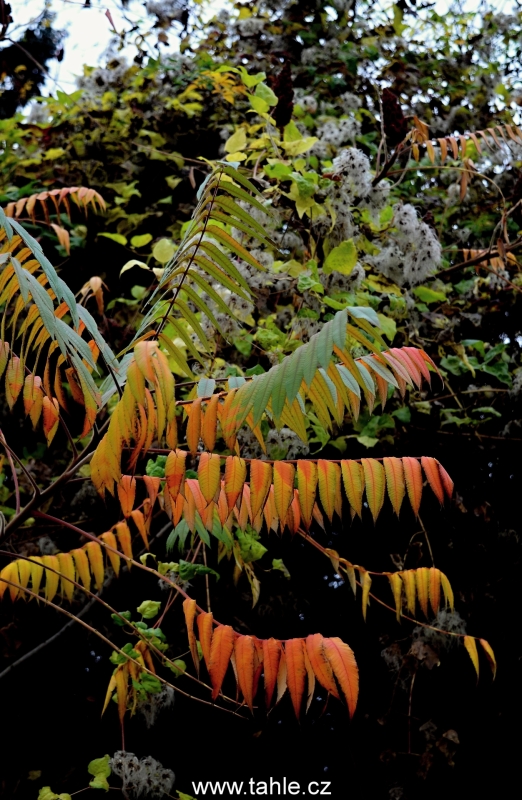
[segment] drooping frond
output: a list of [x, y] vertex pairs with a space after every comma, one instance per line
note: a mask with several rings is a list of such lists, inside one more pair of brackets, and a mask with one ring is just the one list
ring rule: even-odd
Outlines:
[[443, 165], [449, 155], [455, 160], [465, 160], [468, 141], [472, 141], [480, 156], [483, 152], [482, 146], [485, 144], [488, 150], [492, 151], [494, 147], [500, 148], [508, 147], [511, 142], [519, 146], [522, 142], [522, 130], [515, 124], [499, 124], [484, 130], [469, 132], [455, 136], [451, 135], [433, 140], [429, 138], [427, 125], [415, 117], [415, 127], [409, 135], [410, 140], [414, 142], [411, 153], [416, 161], [420, 161], [420, 154], [419, 145], [424, 146], [431, 163], [435, 163], [437, 156]]
[[[98, 447], [91, 466], [94, 483], [101, 493], [106, 489], [112, 492], [122, 473], [121, 459], [123, 447], [132, 447], [131, 466], [150, 448], [153, 441], [160, 443], [164, 437], [169, 448], [173, 450], [182, 439], [178, 430], [184, 419], [176, 414], [182, 409], [187, 420], [186, 439], [190, 451], [195, 456], [201, 440], [208, 451], [213, 450], [217, 439], [221, 437], [229, 450], [235, 451], [237, 434], [243, 423], [251, 428], [263, 448], [264, 444], [260, 426], [264, 414], [279, 427], [288, 426], [305, 442], [307, 436], [306, 403], [312, 409], [325, 429], [331, 430], [333, 423], [341, 426], [346, 412], [358, 417], [362, 395], [372, 411], [377, 395], [384, 407], [389, 386], [399, 389], [403, 395], [407, 386], [421, 386], [423, 379], [430, 382], [430, 368], [438, 372], [434, 363], [423, 350], [412, 347], [386, 349], [376, 326], [378, 320], [372, 309], [356, 307], [340, 311], [311, 340], [266, 373], [248, 380], [236, 377], [229, 380], [228, 391], [214, 394], [215, 380], [201, 379], [195, 400], [175, 402], [173, 377], [165, 354], [160, 346], [164, 339], [142, 341], [136, 345], [133, 357], [128, 359], [127, 380], [123, 394], [113, 413], [108, 432]], [[349, 352], [354, 343], [368, 348], [369, 355], [355, 358]], [[356, 324], [347, 321], [349, 314]]]
[[[319, 634], [283, 641], [275, 639], [261, 640], [256, 637], [238, 634], [228, 625], [213, 626], [212, 615], [204, 612], [195, 617], [195, 602], [188, 599], [183, 602], [190, 642], [195, 642], [194, 619], [197, 619], [200, 638], [202, 629], [208, 633], [208, 640], [205, 645], [201, 642], [204, 659], [211, 681], [213, 699], [218, 698], [230, 663], [234, 663], [234, 676], [244, 701], [251, 711], [258, 692], [261, 675], [264, 679], [264, 693], [267, 710], [271, 706], [275, 695], [278, 703], [288, 689], [296, 716], [299, 718], [307, 685], [306, 697], [314, 694], [315, 680], [329, 693], [339, 700], [342, 695], [347, 705], [350, 717], [354, 714], [357, 702], [359, 683], [358, 669], [353, 652], [349, 646], [337, 637], [326, 638]], [[199, 672], [199, 659], [196, 648], [191, 646], [195, 667]]]
[[[236, 228], [261, 243], [276, 248], [261, 224], [239, 204], [246, 203], [266, 215], [271, 211], [256, 199], [260, 194], [251, 182], [229, 164], [219, 162], [198, 191], [198, 204], [182, 240], [171, 262], [167, 265], [156, 290], [148, 302], [148, 307], [135, 338], [136, 342], [152, 330], [163, 331], [167, 325], [174, 336], [161, 335], [160, 341], [184, 373], [192, 377], [185, 360], [171, 339], [181, 337], [193, 357], [200, 360], [200, 352], [212, 353], [212, 348], [196, 315], [200, 312], [207, 317], [217, 330], [222, 333], [220, 325], [209, 305], [232, 318], [234, 314], [221, 295], [224, 289], [248, 301], [252, 296], [252, 291], [237, 265], [239, 259], [254, 269], [266, 269], [232, 236], [231, 229]], [[198, 338], [200, 347], [195, 347], [182, 320], [186, 323]]]
[[[106, 210], [106, 204], [102, 196], [96, 190], [85, 187], [63, 187], [65, 188], [38, 192], [10, 203], [4, 208], [6, 216], [18, 219], [26, 215], [36, 224], [39, 210], [43, 213], [45, 223], [53, 229], [57, 236], [60, 245], [70, 254], [70, 239], [69, 232], [59, 223], [61, 210], [65, 210], [70, 218], [71, 214], [71, 206], [69, 200], [72, 200], [74, 205], [82, 209], [87, 216], [89, 205], [95, 211], [102, 211]], [[56, 213], [58, 222], [50, 222], [49, 209], [50, 205]]]
[[35, 594], [42, 593], [46, 600], [51, 602], [59, 592], [64, 599], [71, 601], [75, 590], [75, 582], [90, 592], [92, 586], [97, 591], [102, 588], [107, 567], [111, 566], [114, 572], [118, 576], [122, 559], [119, 553], [123, 553], [127, 560], [132, 558], [131, 530], [124, 521], [114, 526], [112, 530], [98, 536], [100, 542], [90, 541], [82, 547], [63, 553], [15, 559], [0, 571], [0, 601], [8, 590], [12, 601], [30, 596], [23, 590], [29, 589]]
[[84, 406], [86, 414], [82, 437], [91, 429], [100, 403], [100, 395], [92, 376], [99, 354], [117, 375], [119, 367], [114, 355], [98, 331], [96, 323], [88, 311], [77, 303], [71, 291], [45, 256], [38, 242], [28, 234], [19, 222], [8, 219], [0, 208], [0, 303], [3, 307], [0, 335], [0, 377], [5, 373], [6, 398], [11, 408], [22, 393], [25, 411], [35, 426], [42, 417], [48, 442], [54, 436], [60, 411], [68, 406], [62, 383], [68, 384], [72, 398]]
[[[294, 534], [301, 528], [308, 528], [313, 520], [324, 527], [324, 515], [332, 522], [334, 514], [341, 519], [345, 502], [352, 516], [362, 516], [363, 502], [367, 503], [375, 521], [387, 495], [395, 511], [399, 513], [403, 499], [407, 497], [415, 514], [418, 514], [425, 478], [440, 503], [452, 495], [453, 482], [439, 462], [432, 458], [393, 458], [332, 461], [302, 459], [295, 465], [291, 462], [246, 461], [236, 456], [221, 457], [204, 452], [200, 457], [198, 479], [186, 477], [186, 451], [175, 450], [166, 459], [163, 492], [163, 506], [175, 526], [183, 520], [191, 532], [210, 532], [220, 540], [235, 523], [242, 531], [249, 525], [259, 532], [265, 524], [267, 530], [288, 530]], [[118, 485], [118, 495], [125, 518], [136, 514], [132, 509], [134, 498], [131, 475], [124, 475]], [[220, 461], [224, 461], [224, 473], [220, 472]]]
[[63, 187], [65, 188], [38, 192], [14, 202], [9, 203], [4, 209], [6, 216], [13, 218], [20, 218], [25, 214], [34, 222], [36, 222], [38, 209], [43, 213], [45, 220], [49, 225], [49, 206], [53, 205], [58, 217], [64, 208], [70, 217], [70, 200], [87, 214], [89, 205], [95, 211], [106, 209], [106, 204], [104, 199], [96, 190], [85, 187]]

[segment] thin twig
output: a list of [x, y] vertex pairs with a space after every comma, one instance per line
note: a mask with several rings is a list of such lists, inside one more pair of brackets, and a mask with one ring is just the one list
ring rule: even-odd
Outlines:
[[412, 702], [412, 698], [413, 690], [415, 679], [417, 673], [417, 669], [413, 673], [410, 689], [409, 695], [408, 712], [408, 754], [411, 754], [411, 720]]
[[[12, 663], [1, 672], [0, 673], [0, 680], [23, 663], [28, 660], [64, 634], [67, 630], [73, 626], [77, 619], [72, 619], [67, 623], [63, 627], [50, 637], [44, 641]], [[96, 598], [93, 598], [80, 610], [76, 616], [76, 618], [81, 618], [96, 604]]]
[[14, 486], [15, 495], [16, 503], [16, 512], [17, 516], [20, 512], [20, 493], [17, 473], [11, 453], [10, 448], [7, 447], [5, 440], [2, 433], [2, 443], [4, 444], [8, 460], [10, 465]]
[[[209, 576], [207, 572], [205, 575], [206, 592], [207, 606], [207, 610], [210, 614], [211, 610], [210, 596], [209, 583]], [[206, 545], [203, 543], [203, 559], [205, 567], [207, 567], [206, 549]]]
[[431, 546], [427, 531], [419, 515], [418, 519], [422, 529], [429, 552], [432, 564], [432, 566], [435, 566], [435, 563]]

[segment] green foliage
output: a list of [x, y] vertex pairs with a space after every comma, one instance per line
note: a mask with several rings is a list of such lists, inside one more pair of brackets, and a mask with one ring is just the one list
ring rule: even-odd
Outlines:
[[107, 791], [110, 789], [107, 779], [111, 774], [111, 769], [109, 764], [110, 758], [109, 754], [103, 757], [92, 760], [88, 765], [87, 769], [90, 774], [93, 775], [93, 779], [89, 782], [89, 786], [94, 789], [103, 789]]

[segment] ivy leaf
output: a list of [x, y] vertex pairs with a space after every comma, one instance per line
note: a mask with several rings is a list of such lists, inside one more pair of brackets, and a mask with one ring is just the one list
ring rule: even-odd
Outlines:
[[231, 154], [245, 149], [247, 142], [246, 136], [246, 132], [244, 127], [240, 127], [229, 137], [225, 143], [225, 151]]
[[163, 455], [158, 455], [155, 460], [149, 459], [146, 465], [146, 474], [151, 477], [165, 478], [165, 467], [167, 456]]
[[267, 549], [257, 540], [255, 532], [251, 529], [244, 532], [238, 529], [236, 535], [240, 545], [240, 553], [242, 558], [245, 563], [249, 563], [261, 559], [263, 555], [267, 552]]
[[160, 601], [145, 600], [147, 601], [143, 601], [137, 609], [137, 612], [145, 619], [151, 619], [155, 617], [159, 612], [161, 605]]
[[90, 781], [89, 786], [94, 789], [103, 789], [107, 791], [110, 789], [107, 779], [111, 773], [111, 769], [109, 764], [110, 758], [109, 754], [104, 756], [104, 757], [92, 760], [87, 767], [89, 773], [95, 777]]
[[266, 103], [270, 106], [274, 106], [278, 104], [278, 99], [275, 93], [266, 84], [261, 82], [256, 86], [255, 95]]
[[274, 163], [269, 163], [264, 165], [263, 169], [268, 178], [283, 180], [288, 180], [293, 171], [292, 166], [277, 161]]
[[338, 246], [333, 248], [328, 255], [323, 266], [323, 272], [328, 275], [335, 271], [347, 275], [351, 273], [357, 261], [357, 250], [352, 239], [343, 242]]
[[261, 98], [255, 95], [250, 95], [249, 99], [253, 109], [260, 114], [264, 114], [268, 111], [269, 107], [268, 103]]
[[150, 271], [148, 265], [143, 262], [136, 259], [132, 259], [127, 261], [124, 265], [120, 271], [120, 277], [125, 272], [135, 266]]
[[266, 74], [263, 72], [259, 72], [254, 75], [249, 75], [245, 68], [242, 65], [239, 69], [241, 75], [241, 79], [244, 84], [247, 88], [252, 88], [263, 81], [266, 77]]
[[71, 795], [68, 793], [63, 793], [57, 794], [53, 792], [49, 786], [41, 788], [38, 795], [38, 800], [71, 800]]
[[307, 290], [313, 290], [320, 293], [324, 293], [324, 289], [323, 285], [316, 280], [309, 274], [305, 273], [301, 273], [298, 278], [297, 287], [299, 292], [303, 292]]
[[151, 694], [155, 694], [161, 692], [162, 688], [162, 684], [160, 680], [155, 676], [145, 672], [142, 676], [140, 681], [141, 685], [145, 691]]
[[409, 423], [411, 420], [411, 411], [409, 407], [405, 406], [400, 408], [396, 409], [392, 412], [392, 416], [396, 418], [401, 422], [405, 423]]
[[283, 573], [285, 578], [290, 579], [291, 577], [289, 572], [282, 559], [272, 559], [272, 569], [279, 570]]
[[370, 437], [365, 435], [357, 436], [357, 441], [361, 444], [367, 448], [373, 447], [380, 441], [376, 438]]
[[179, 677], [185, 673], [186, 669], [186, 663], [181, 659], [177, 659], [172, 662], [166, 662], [166, 666], [173, 672], [175, 677]]
[[130, 241], [132, 247], [139, 248], [143, 247], [152, 241], [153, 237], [151, 234], [147, 233], [146, 234], [138, 235], [132, 237]]
[[131, 621], [131, 611], [125, 611], [118, 614], [110, 614], [113, 621], [117, 626], [122, 627], [126, 624], [125, 621]]
[[490, 406], [483, 407], [479, 407], [475, 409], [472, 409], [472, 413], [477, 414], [479, 413], [492, 415], [499, 418], [503, 415], [496, 410], [496, 409]]
[[97, 235], [102, 236], [124, 246], [127, 245], [127, 239], [124, 235], [116, 233], [102, 232]]
[[413, 289], [413, 293], [423, 302], [428, 304], [438, 302], [443, 302], [446, 300], [446, 296], [443, 292], [434, 290], [428, 287], [424, 286], [420, 286]]
[[160, 240], [155, 244], [152, 252], [153, 256], [159, 263], [164, 264], [168, 263], [172, 258], [176, 249], [173, 243], [168, 239], [165, 238]]
[[188, 581], [200, 574], [211, 574], [216, 576], [217, 580], [219, 580], [220, 576], [215, 570], [200, 564], [194, 564], [180, 559], [179, 564], [179, 575], [182, 581]]

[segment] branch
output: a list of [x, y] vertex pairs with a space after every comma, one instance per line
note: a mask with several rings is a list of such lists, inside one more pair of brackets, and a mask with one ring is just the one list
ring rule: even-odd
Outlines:
[[[490, 260], [493, 257], [501, 257], [501, 253], [496, 249], [490, 248], [483, 253], [473, 258], [468, 259], [450, 267], [437, 271], [434, 275], [444, 274], [449, 272], [455, 270], [469, 266], [473, 266], [482, 262]], [[511, 251], [522, 245], [522, 238], [516, 239], [516, 241], [509, 245], [504, 245], [504, 251]]]
[[[56, 490], [58, 488], [72, 478], [81, 467], [88, 462], [92, 455], [91, 449], [94, 444], [95, 436], [93, 436], [90, 442], [79, 457], [77, 457], [67, 469], [49, 486], [44, 490], [34, 495], [24, 508], [15, 516], [10, 521], [6, 526], [5, 531], [6, 536], [17, 530], [20, 526], [34, 511], [39, 506], [52, 497]], [[108, 427], [109, 420], [108, 418], [100, 430], [100, 439], [103, 432], [104, 428]]]

